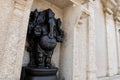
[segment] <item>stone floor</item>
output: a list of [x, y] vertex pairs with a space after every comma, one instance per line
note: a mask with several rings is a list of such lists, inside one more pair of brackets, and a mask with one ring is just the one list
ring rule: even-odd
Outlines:
[[120, 80], [120, 75], [115, 75], [111, 77], [103, 77], [97, 79], [99, 80]]

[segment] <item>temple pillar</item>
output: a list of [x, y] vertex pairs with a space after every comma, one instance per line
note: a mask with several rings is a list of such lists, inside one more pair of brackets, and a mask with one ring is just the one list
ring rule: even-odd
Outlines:
[[118, 63], [117, 50], [116, 37], [115, 24], [114, 17], [114, 13], [113, 9], [115, 9], [116, 3], [112, 0], [111, 1], [107, 1], [103, 2], [104, 12], [105, 10], [105, 15], [106, 29], [106, 35], [107, 49], [107, 76], [111, 76], [117, 74], [118, 73], [118, 69], [117, 66], [118, 68]]
[[116, 0], [117, 5], [115, 9], [114, 10], [114, 17], [115, 25], [116, 39], [116, 44], [117, 54], [118, 68], [118, 74], [120, 74], [120, 8], [119, 10], [120, 5], [120, 1], [118, 0]]
[[[20, 80], [21, 67], [22, 68], [22, 59], [23, 59], [24, 47], [25, 47], [26, 32], [27, 33], [27, 25], [28, 25], [29, 15], [32, 3], [33, 0], [4, 0], [5, 3], [1, 3], [2, 1], [0, 1], [1, 4], [5, 6], [9, 9], [9, 8], [11, 8], [10, 12], [9, 13], [4, 15], [5, 17], [9, 15], [10, 18], [7, 24], [7, 26], [2, 26], [2, 27], [6, 27], [6, 32], [4, 34], [2, 34], [5, 37], [3, 49], [1, 58], [0, 58], [1, 64], [0, 64], [0, 80]], [[6, 2], [9, 3], [9, 4], [6, 4]], [[8, 5], [10, 5], [10, 7]], [[6, 11], [6, 9], [4, 9]], [[6, 4], [6, 5], [3, 4]], [[5, 24], [6, 25], [6, 23]]]
[[[113, 15], [111, 15], [107, 13], [106, 14], [106, 28], [107, 42], [107, 51], [108, 57], [107, 55], [108, 59], [108, 74], [107, 72], [108, 76], [111, 76], [118, 73], [116, 72], [118, 71], [117, 68], [118, 64], [117, 63], [117, 56], [116, 43], [116, 38], [115, 34], [116, 36], [115, 31], [115, 27], [113, 19]], [[112, 31], [112, 35], [111, 33]], [[113, 65], [114, 63], [114, 67]]]
[[94, 7], [92, 2], [89, 2], [89, 4], [80, 4], [78, 5], [76, 4], [72, 6], [70, 6], [64, 9], [63, 18], [63, 29], [65, 32], [65, 39], [62, 45], [61, 44], [60, 68], [60, 76], [61, 80], [96, 80], [96, 73], [95, 50], [95, 34], [94, 17]]
[[95, 49], [95, 26], [94, 19], [95, 21], [94, 12], [94, 3], [92, 0], [88, 5], [88, 9], [90, 13], [90, 15], [88, 19], [88, 50], [87, 59], [87, 63], [88, 67], [87, 68], [87, 80], [96, 80], [97, 79], [96, 74], [96, 57], [95, 53], [96, 55], [95, 51], [96, 47]]
[[118, 74], [120, 74], [120, 23], [117, 19], [115, 22], [116, 26], [115, 25], [116, 37], [116, 43], [117, 51], [117, 55], [118, 67]]

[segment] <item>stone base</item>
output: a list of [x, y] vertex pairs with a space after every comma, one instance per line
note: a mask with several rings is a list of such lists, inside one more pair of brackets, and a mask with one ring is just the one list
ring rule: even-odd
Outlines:
[[57, 68], [47, 69], [31, 68], [32, 67], [23, 67], [21, 78], [21, 80], [57, 80], [57, 74], [56, 76], [57, 73], [58, 68], [57, 70]]

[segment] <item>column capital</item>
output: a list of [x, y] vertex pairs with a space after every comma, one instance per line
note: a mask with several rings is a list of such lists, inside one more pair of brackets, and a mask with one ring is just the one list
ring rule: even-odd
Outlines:
[[120, 5], [118, 5], [114, 11], [114, 19], [116, 22], [116, 20], [120, 22]]
[[102, 0], [103, 7], [105, 12], [107, 12], [109, 14], [113, 14], [115, 9], [116, 9], [117, 3], [115, 0]]
[[111, 13], [114, 17], [115, 22], [116, 20], [119, 21], [120, 21], [120, 0], [102, 0], [103, 6], [105, 13], [107, 13], [111, 15]]
[[70, 0], [73, 4], [78, 5], [87, 3], [91, 1], [92, 0]]
[[80, 24], [84, 23], [82, 21], [82, 19], [87, 18], [90, 16], [90, 11], [85, 7], [81, 5], [81, 11], [79, 17], [76, 22], [79, 24]]
[[91, 15], [90, 14], [90, 13], [88, 9], [84, 7], [81, 7], [81, 13], [82, 11], [80, 18], [81, 19], [85, 18]]

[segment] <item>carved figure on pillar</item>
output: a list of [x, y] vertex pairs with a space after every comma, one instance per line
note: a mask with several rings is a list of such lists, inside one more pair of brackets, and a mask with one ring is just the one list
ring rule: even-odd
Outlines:
[[28, 66], [32, 67], [43, 68], [51, 68], [53, 67], [51, 63], [51, 59], [53, 54], [53, 52], [57, 44], [57, 42], [62, 42], [63, 40], [64, 33], [62, 29], [60, 28], [61, 24], [61, 22], [60, 18], [56, 19], [55, 17], [55, 13], [50, 9], [49, 9], [42, 11], [38, 12], [37, 8], [35, 11], [31, 12], [30, 17], [28, 28], [27, 36], [27, 40], [29, 45], [27, 49], [27, 50], [30, 54], [30, 61]]

